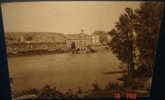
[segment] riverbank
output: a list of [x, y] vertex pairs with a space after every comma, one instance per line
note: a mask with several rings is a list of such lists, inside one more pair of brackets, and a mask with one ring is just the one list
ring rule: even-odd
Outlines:
[[47, 50], [36, 50], [23, 52], [22, 50], [22, 52], [14, 53], [8, 53], [7, 56], [10, 57], [21, 56], [25, 56], [38, 55], [42, 55], [55, 54], [67, 53], [71, 51], [69, 50], [60, 50], [56, 49], [58, 50], [49, 50], [51, 51]]
[[72, 98], [105, 98], [115, 98], [115, 95], [118, 94], [123, 98], [127, 98], [127, 95], [130, 94], [134, 95], [135, 98], [144, 97], [148, 97], [149, 95], [149, 90], [143, 89], [133, 89], [127, 88], [120, 84], [116, 83], [109, 82], [104, 88], [102, 88], [96, 83], [92, 84], [92, 89], [87, 91], [84, 91], [83, 88], [78, 87], [76, 92], [75, 92], [70, 88], [69, 87], [68, 91], [64, 92], [59, 91], [56, 87], [52, 87], [48, 85], [45, 86], [41, 89], [35, 89], [35, 88], [22, 91], [22, 92], [16, 94], [16, 91], [15, 93], [13, 96], [14, 100], [27, 100], [44, 99], [52, 99], [57, 98], [55, 99]]
[[20, 52], [15, 54], [11, 53], [7, 54], [8, 57], [15, 57], [28, 56], [34, 56], [45, 55], [58, 54], [65, 54], [63, 53], [68, 54], [66, 53], [74, 54], [83, 54], [96, 53], [96, 51], [94, 52], [88, 52], [84, 51], [76, 52], [73, 53], [73, 52], [69, 50], [67, 51], [32, 51], [24, 52]]
[[59, 54], [72, 52], [73, 53], [78, 54], [85, 53], [83, 54], [88, 53], [103, 52], [111, 50], [108, 48], [110, 47], [105, 46], [101, 45], [103, 46], [92, 46], [92, 47], [85, 50], [75, 49], [74, 51], [68, 48], [69, 49], [64, 48], [66, 49], [36, 49], [18, 50], [20, 49], [14, 50], [14, 49], [7, 52], [7, 56], [9, 57], [20, 56], [27, 56], [36, 55], [40, 55], [55, 54]]
[[96, 49], [98, 50], [94, 49], [90, 51], [82, 51], [84, 50], [80, 51], [74, 51], [74, 53], [73, 52], [72, 50], [66, 49], [67, 50], [61, 49], [57, 49], [55, 50], [38, 50], [24, 51], [19, 52], [15, 53], [8, 53], [7, 56], [10, 57], [25, 56], [29, 56], [34, 55], [32, 56], [38, 55], [42, 55], [57, 54], [70, 53], [77, 54], [84, 54], [93, 53], [102, 52], [109, 51], [106, 49]]

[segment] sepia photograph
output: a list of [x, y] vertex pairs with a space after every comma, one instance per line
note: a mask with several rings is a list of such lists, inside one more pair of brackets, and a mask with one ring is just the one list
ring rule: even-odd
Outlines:
[[5, 41], [7, 56], [12, 100], [48, 99], [77, 98], [112, 98], [121, 99], [119, 98], [135, 99], [141, 97], [150, 97], [152, 81], [155, 66], [157, 45], [159, 41], [160, 28], [163, 15], [164, 2], [126, 1], [57, 1], [46, 1], [44, 2], [19, 2], [1, 3], [2, 15], [5, 34]]

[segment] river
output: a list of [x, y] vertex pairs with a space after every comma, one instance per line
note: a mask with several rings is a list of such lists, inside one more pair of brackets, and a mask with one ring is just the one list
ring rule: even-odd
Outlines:
[[85, 90], [91, 89], [91, 84], [97, 82], [102, 88], [110, 81], [116, 81], [116, 80], [120, 75], [121, 74], [107, 75], [103, 74], [103, 72], [111, 71], [115, 71], [119, 70], [118, 66], [120, 62], [111, 52], [97, 52], [99, 53], [83, 54], [72, 54], [68, 53], [60, 54], [39, 55], [31, 56], [33, 55], [25, 56], [9, 57], [8, 60], [9, 69], [10, 75], [13, 79], [12, 89], [19, 91], [30, 88], [41, 88], [45, 86], [46, 85], [56, 86], [57, 89], [61, 91], [65, 91], [70, 88], [74, 90], [76, 90], [78, 86]]

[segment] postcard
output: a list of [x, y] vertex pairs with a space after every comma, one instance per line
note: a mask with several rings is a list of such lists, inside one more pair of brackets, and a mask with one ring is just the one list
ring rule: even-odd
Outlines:
[[3, 21], [5, 34], [5, 40], [7, 52], [8, 66], [10, 78], [11, 93], [13, 100], [36, 99], [68, 98], [115, 98], [119, 99], [123, 97], [133, 99], [140, 97], [149, 97], [152, 83], [152, 78], [155, 66], [155, 60], [156, 50], [159, 38], [160, 28], [163, 11], [163, 2], [117, 1], [119, 2], [111, 1], [66, 1], [60, 2], [54, 1], [44, 2], [15, 2], [1, 3]]

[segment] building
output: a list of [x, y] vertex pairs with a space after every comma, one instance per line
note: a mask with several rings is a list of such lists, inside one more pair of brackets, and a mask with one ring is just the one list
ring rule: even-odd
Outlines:
[[82, 30], [81, 33], [77, 34], [68, 34], [64, 35], [66, 36], [66, 42], [67, 48], [71, 48], [72, 44], [75, 44], [76, 49], [84, 50], [88, 48], [87, 47], [92, 45], [96, 45], [100, 43], [99, 38], [99, 36], [95, 35], [91, 35], [85, 34]]
[[90, 45], [92, 41], [90, 36], [89, 36], [85, 34], [70, 34], [65, 37], [67, 37], [66, 42], [67, 48], [71, 48], [71, 46], [74, 42], [76, 48], [83, 49], [84, 49], [89, 45]]

